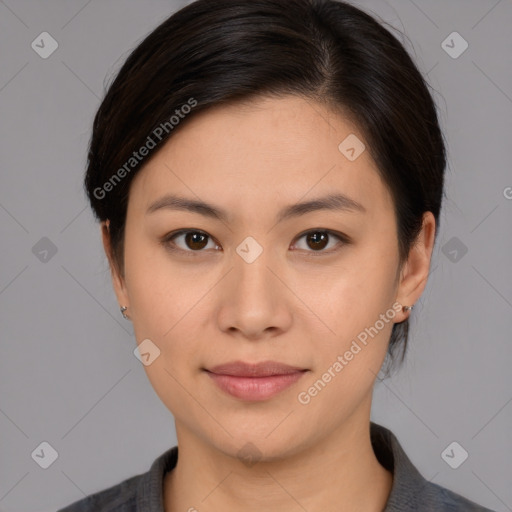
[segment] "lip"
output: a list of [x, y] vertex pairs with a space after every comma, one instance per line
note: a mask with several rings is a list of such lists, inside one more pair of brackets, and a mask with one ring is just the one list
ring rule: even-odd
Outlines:
[[248, 363], [241, 361], [232, 362], [216, 366], [207, 370], [208, 371], [220, 375], [227, 375], [239, 377], [264, 377], [280, 375], [286, 375], [306, 370], [302, 368], [288, 365], [274, 361], [265, 361], [257, 363]]
[[273, 361], [266, 361], [254, 364], [238, 361], [229, 363], [216, 366], [206, 371], [208, 375], [220, 389], [232, 396], [247, 401], [262, 401], [271, 398], [298, 381], [307, 370], [305, 369]]

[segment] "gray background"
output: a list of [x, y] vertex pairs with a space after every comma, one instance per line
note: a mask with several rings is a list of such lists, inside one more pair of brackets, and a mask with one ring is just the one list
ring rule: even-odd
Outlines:
[[[0, 0], [0, 223], [1, 235], [0, 268], [0, 510], [47, 512], [148, 469], [153, 459], [176, 442], [172, 416], [155, 394], [133, 352], [135, 345], [131, 324], [120, 316], [99, 234], [81, 188], [91, 124], [106, 83], [137, 43], [166, 17], [188, 2], [164, 1], [52, 1]], [[511, 280], [512, 160], [512, 2], [508, 0], [393, 0], [354, 2], [407, 33], [404, 42], [434, 89], [449, 150], [445, 201], [427, 289], [413, 312], [410, 350], [404, 366], [395, 376], [376, 385], [372, 419], [392, 429], [423, 476], [497, 511], [512, 510], [512, 393], [511, 364], [512, 292]], [[440, 455], [455, 440], [470, 454], [467, 461], [453, 470]], [[50, 33], [60, 46], [45, 60], [30, 45], [44, 30]], [[49, 469], [42, 469], [30, 455], [45, 440], [59, 453]], [[455, 30], [470, 44], [459, 58], [452, 58], [440, 44]]]

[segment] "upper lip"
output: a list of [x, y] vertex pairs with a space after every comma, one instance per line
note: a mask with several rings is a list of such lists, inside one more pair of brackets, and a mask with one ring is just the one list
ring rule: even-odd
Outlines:
[[243, 377], [260, 377], [290, 374], [306, 370], [302, 368], [288, 365], [274, 361], [265, 361], [257, 363], [248, 363], [241, 361], [236, 361], [218, 365], [206, 370], [210, 372], [221, 375], [227, 375]]

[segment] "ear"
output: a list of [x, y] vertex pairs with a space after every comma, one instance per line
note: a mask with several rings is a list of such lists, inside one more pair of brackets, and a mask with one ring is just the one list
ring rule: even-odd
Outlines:
[[[404, 306], [411, 306], [415, 304], [423, 292], [426, 285], [429, 272], [432, 253], [435, 239], [436, 223], [432, 212], [429, 211], [424, 213], [421, 231], [410, 250], [408, 258], [404, 265], [400, 275], [400, 280], [397, 292], [397, 301]], [[396, 316], [397, 322], [401, 322], [407, 318], [410, 313], [402, 312]]]
[[109, 229], [110, 221], [108, 220], [101, 222], [101, 226], [103, 246], [107, 257], [108, 258], [113, 286], [118, 302], [122, 306], [129, 306], [129, 302], [128, 295], [124, 278], [121, 274], [117, 264], [114, 258], [111, 242], [111, 238]]

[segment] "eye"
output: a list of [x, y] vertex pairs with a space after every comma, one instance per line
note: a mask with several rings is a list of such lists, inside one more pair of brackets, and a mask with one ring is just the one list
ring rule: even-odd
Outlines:
[[305, 238], [306, 244], [306, 251], [316, 253], [330, 253], [336, 250], [336, 243], [333, 250], [332, 246], [329, 250], [323, 250], [328, 246], [332, 238], [336, 239], [340, 242], [337, 245], [349, 244], [349, 240], [345, 235], [334, 233], [333, 231], [320, 229], [313, 229], [299, 236], [298, 240]]
[[[165, 237], [163, 243], [169, 250], [180, 250], [186, 252], [201, 252], [208, 244], [208, 239], [211, 239], [210, 235], [204, 232], [197, 230], [181, 230]], [[179, 246], [175, 241], [183, 237], [185, 248]], [[218, 248], [218, 245], [214, 244], [214, 248]]]
[[[202, 250], [208, 247], [209, 240], [213, 245], [213, 249], [220, 249], [219, 245], [213, 242], [213, 238], [205, 232], [198, 230], [181, 230], [168, 235], [162, 240], [162, 244], [169, 250], [174, 251], [181, 251], [187, 253], [205, 252]], [[306, 232], [299, 236], [298, 240], [305, 238], [307, 246], [304, 248], [298, 248], [313, 253], [329, 253], [333, 252], [337, 249], [336, 244], [328, 250], [323, 250], [328, 246], [332, 239], [336, 239], [339, 241], [337, 245], [343, 245], [351, 242], [345, 235], [328, 230], [322, 229], [314, 229]], [[184, 245], [180, 246], [176, 241], [181, 239]]]

